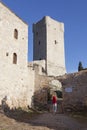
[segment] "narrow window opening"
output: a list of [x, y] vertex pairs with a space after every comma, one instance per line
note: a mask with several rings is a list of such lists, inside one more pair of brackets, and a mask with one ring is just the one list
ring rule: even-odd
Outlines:
[[9, 56], [9, 53], [7, 51], [6, 56]]
[[15, 53], [13, 53], [13, 64], [17, 64], [17, 54]]
[[14, 38], [17, 39], [18, 39], [18, 30], [16, 29], [14, 29]]
[[38, 44], [40, 45], [40, 40]]
[[38, 36], [38, 32], [36, 32], [37, 37]]
[[59, 43], [55, 40], [55, 42], [54, 40], [55, 44]]

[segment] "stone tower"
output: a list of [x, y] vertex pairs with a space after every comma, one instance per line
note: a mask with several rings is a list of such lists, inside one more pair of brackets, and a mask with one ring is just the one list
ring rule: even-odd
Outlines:
[[47, 75], [51, 76], [54, 75], [52, 76], [57, 76], [65, 74], [66, 70], [65, 67], [65, 63], [64, 46], [64, 24], [60, 22], [54, 20], [48, 16], [45, 16], [43, 19], [38, 22], [34, 24], [33, 25], [33, 44], [34, 42], [33, 49], [33, 60], [45, 60], [45, 68]]

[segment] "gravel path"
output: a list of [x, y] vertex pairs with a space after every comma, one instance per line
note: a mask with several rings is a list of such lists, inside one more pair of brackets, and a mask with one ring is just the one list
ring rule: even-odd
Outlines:
[[4, 113], [0, 113], [0, 130], [87, 130], [87, 127], [84, 125], [78, 122], [77, 120], [73, 119], [70, 117], [66, 115], [62, 114], [58, 114], [54, 115], [51, 113], [45, 112], [45, 113], [38, 115], [30, 119], [30, 117], [28, 120], [28, 116], [23, 117], [25, 116], [21, 114], [20, 118], [22, 119], [20, 120], [18, 120], [11, 117], [6, 116]]
[[73, 119], [70, 117], [63, 114], [58, 114], [54, 115], [51, 113], [46, 113], [42, 115], [32, 121], [32, 123], [40, 126], [47, 126], [49, 128], [53, 128], [53, 130], [87, 130], [86, 126], [84, 126], [84, 125], [79, 123], [79, 122], [76, 121], [78, 120]]

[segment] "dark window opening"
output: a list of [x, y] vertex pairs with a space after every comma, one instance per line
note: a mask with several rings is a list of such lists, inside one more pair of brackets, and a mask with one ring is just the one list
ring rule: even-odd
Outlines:
[[40, 45], [40, 40], [38, 44]]
[[54, 40], [55, 44], [59, 43], [55, 40], [55, 42]]
[[38, 32], [36, 32], [36, 35], [38, 35]]
[[16, 29], [14, 29], [14, 38], [17, 39], [18, 39], [18, 30]]
[[6, 55], [7, 56], [10, 54], [7, 52]]
[[15, 53], [13, 53], [13, 64], [17, 64], [17, 54]]

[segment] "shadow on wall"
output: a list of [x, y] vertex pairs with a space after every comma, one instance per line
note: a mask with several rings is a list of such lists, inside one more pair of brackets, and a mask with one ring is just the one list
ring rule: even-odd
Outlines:
[[33, 98], [33, 102], [34, 106], [33, 107], [38, 110], [40, 111], [44, 110], [48, 111], [48, 100], [47, 102], [48, 98], [48, 92], [47, 94], [48, 90], [48, 89], [44, 87], [36, 91], [35, 92]]
[[25, 108], [17, 107], [19, 108], [13, 107], [15, 108], [10, 108], [10, 107], [7, 102], [7, 96], [4, 97], [1, 101], [1, 106], [0, 107], [1, 111], [0, 112], [2, 111], [3, 112], [6, 114], [16, 111], [14, 112], [17, 112], [24, 109], [25, 111], [28, 110], [38, 111], [39, 110], [48, 110], [47, 105], [47, 97], [48, 99], [47, 94], [47, 90], [45, 89], [40, 89], [42, 90], [37, 90], [39, 91], [35, 92], [34, 96], [32, 96], [31, 108], [30, 106], [28, 106]]
[[9, 108], [6, 102], [7, 100], [7, 96], [5, 96], [1, 101], [1, 107], [4, 112], [8, 111], [9, 109]]
[[32, 117], [37, 115], [39, 113], [37, 111], [33, 109], [28, 106], [26, 107], [28, 108], [23, 108], [23, 109], [19, 107], [20, 108], [14, 108], [10, 109], [10, 108], [6, 102], [7, 100], [7, 96], [6, 96], [2, 99], [0, 109], [0, 113], [4, 114], [5, 115], [10, 118], [14, 119], [20, 122], [31, 123], [30, 120], [31, 118], [32, 120]]

